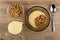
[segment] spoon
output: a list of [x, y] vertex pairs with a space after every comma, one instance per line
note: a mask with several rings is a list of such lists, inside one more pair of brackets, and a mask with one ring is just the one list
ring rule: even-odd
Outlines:
[[52, 17], [51, 23], [52, 27], [52, 32], [56, 31], [55, 30], [54, 18], [54, 14], [56, 11], [56, 9], [55, 4], [51, 4], [50, 9], [50, 10]]

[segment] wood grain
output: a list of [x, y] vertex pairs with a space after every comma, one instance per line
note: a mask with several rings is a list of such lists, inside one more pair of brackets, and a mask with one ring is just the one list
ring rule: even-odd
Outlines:
[[[9, 22], [13, 20], [15, 20], [17, 19], [15, 19], [12, 18], [8, 15], [7, 10], [8, 7], [11, 2], [18, 2], [16, 1], [22, 2], [20, 3], [24, 6], [25, 12], [31, 7], [34, 6], [38, 6], [36, 5], [41, 6], [47, 9], [49, 12], [51, 14], [49, 10], [50, 3], [51, 5], [52, 3], [56, 4], [57, 11], [56, 12], [54, 16], [54, 19], [56, 30], [57, 31], [53, 32], [51, 30], [51, 22], [48, 27], [48, 28], [43, 31], [39, 32], [35, 32], [27, 28], [26, 24], [24, 22], [23, 29], [23, 30], [21, 34], [22, 34], [22, 35], [25, 39], [23, 40], [60, 40], [60, 4], [59, 0], [0, 0], [0, 35], [1, 33], [0, 37], [2, 37], [8, 40], [12, 39], [13, 40], [17, 40], [17, 38], [15, 39], [14, 37], [8, 36], [8, 32], [7, 27]], [[22, 18], [18, 19], [17, 20], [21, 21], [23, 21], [21, 20], [25, 21], [23, 16], [23, 20]], [[18, 40], [21, 40], [19, 38], [18, 36]], [[7, 33], [7, 37], [6, 35]], [[25, 14], [25, 13], [24, 12], [24, 14]], [[3, 31], [3, 32], [2, 33], [2, 31]], [[7, 39], [8, 38], [10, 39]]]

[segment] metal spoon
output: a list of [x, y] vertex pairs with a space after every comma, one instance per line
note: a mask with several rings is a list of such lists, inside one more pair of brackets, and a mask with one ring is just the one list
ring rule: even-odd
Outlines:
[[52, 17], [51, 23], [52, 27], [52, 32], [56, 31], [55, 30], [54, 18], [54, 14], [56, 11], [56, 9], [55, 4], [51, 4], [50, 9], [50, 10]]

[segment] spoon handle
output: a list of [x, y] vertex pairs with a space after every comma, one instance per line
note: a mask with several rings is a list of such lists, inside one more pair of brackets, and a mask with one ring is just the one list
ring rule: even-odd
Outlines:
[[56, 31], [55, 30], [54, 18], [53, 14], [52, 16], [52, 20], [51, 25], [52, 23], [52, 32]]

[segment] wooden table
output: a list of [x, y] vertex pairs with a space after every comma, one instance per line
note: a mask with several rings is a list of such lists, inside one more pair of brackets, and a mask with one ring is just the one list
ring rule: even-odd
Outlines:
[[[36, 5], [41, 6], [45, 8], [49, 11], [49, 5], [53, 3], [56, 4], [57, 11], [56, 12], [54, 16], [54, 19], [56, 31], [54, 32], [51, 31], [51, 22], [48, 27], [48, 28], [43, 31], [39, 32], [35, 32], [27, 28], [27, 26], [25, 24], [24, 20], [24, 16], [22, 18], [16, 20], [22, 21], [24, 22], [23, 29], [22, 34], [21, 32], [22, 36], [26, 39], [23, 40], [27, 39], [25, 40], [60, 40], [60, 1], [58, 0], [0, 0], [0, 37], [5, 38], [7, 40], [16, 40], [18, 39], [14, 39], [14, 38], [10, 36], [5, 36], [9, 34], [7, 34], [8, 32], [7, 27], [9, 22], [13, 20], [15, 20], [17, 19], [14, 19], [9, 16], [8, 17], [7, 9], [10, 2], [14, 2], [18, 1], [22, 3], [21, 4], [24, 6], [25, 12], [24, 13], [25, 15], [26, 10], [27, 10], [31, 7]], [[19, 37], [18, 40], [20, 40]], [[50, 12], [50, 14], [51, 14], [51, 13]]]

